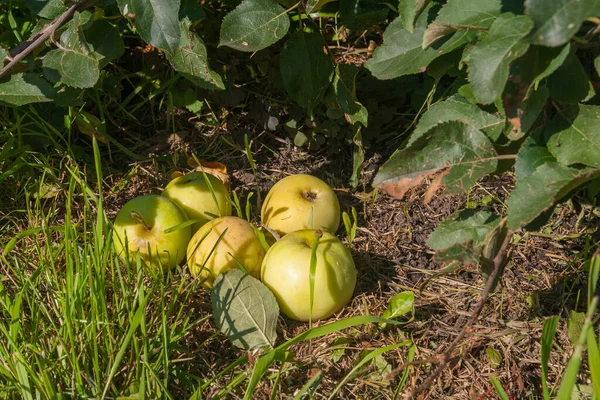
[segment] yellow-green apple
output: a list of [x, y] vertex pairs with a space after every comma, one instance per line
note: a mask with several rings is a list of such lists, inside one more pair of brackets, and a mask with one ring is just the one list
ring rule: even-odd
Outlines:
[[154, 268], [161, 267], [165, 270], [177, 266], [185, 257], [187, 245], [191, 237], [191, 229], [189, 225], [169, 232], [164, 231], [188, 221], [187, 216], [177, 204], [165, 197], [157, 195], [145, 195], [133, 199], [126, 203], [119, 212], [114, 222], [114, 231], [115, 235], [114, 242], [115, 250], [123, 262], [129, 261], [134, 262], [138, 251], [143, 262], [148, 266]]
[[214, 219], [202, 226], [194, 235], [189, 243], [187, 250], [187, 263], [192, 276], [202, 279], [204, 287], [211, 288], [217, 276], [225, 271], [239, 267], [238, 262], [242, 264], [251, 275], [258, 279], [260, 278], [260, 268], [265, 252], [251, 224], [245, 220], [234, 216], [227, 216]]
[[304, 174], [297, 174], [286, 177], [275, 184], [268, 193], [262, 206], [261, 213], [261, 219], [263, 224], [282, 235], [302, 229], [319, 229], [324, 228], [332, 232], [336, 231], [340, 222], [340, 206], [336, 195], [329, 185], [317, 177]]
[[[301, 321], [308, 321], [310, 305], [310, 270], [312, 246], [317, 231], [308, 229], [293, 232], [286, 235], [269, 248], [263, 261], [261, 275], [263, 283], [273, 292], [283, 313], [289, 317]], [[323, 231], [316, 250], [316, 266], [314, 280], [312, 319], [316, 320], [328, 317], [343, 308], [350, 300], [356, 284], [357, 273], [353, 259], [349, 251], [338, 238], [328, 232]]]
[[199, 171], [195, 171], [188, 174], [173, 179], [165, 188], [162, 195], [176, 202], [184, 211], [187, 215], [189, 219], [198, 219], [200, 220], [192, 225], [192, 233], [196, 231], [208, 221], [218, 217], [231, 215], [232, 211], [232, 207], [228, 197], [228, 190], [221, 180], [210, 174], [205, 174]]

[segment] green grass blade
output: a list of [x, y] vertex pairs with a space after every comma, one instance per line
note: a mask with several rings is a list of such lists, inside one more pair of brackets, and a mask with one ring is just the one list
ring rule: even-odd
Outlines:
[[510, 400], [509, 396], [507, 394], [499, 381], [496, 377], [493, 376], [489, 378], [496, 391], [501, 400]]
[[598, 281], [600, 274], [600, 255], [594, 255], [590, 261], [588, 277], [588, 308], [590, 305], [590, 303], [595, 294], [598, 289]]
[[541, 339], [541, 358], [542, 380], [543, 395], [546, 400], [550, 399], [549, 389], [547, 384], [548, 368], [548, 363], [553, 344], [557, 326], [559, 321], [559, 316], [553, 316], [546, 320], [543, 327]]
[[120, 362], [124, 355], [135, 332], [140, 325], [144, 317], [145, 301], [138, 306], [138, 307], [131, 321], [127, 332], [121, 343], [120, 347], [116, 356], [112, 364], [111, 368], [107, 377], [105, 385], [101, 397], [105, 398], [111, 384], [111, 382], [119, 366]]
[[557, 395], [556, 400], [571, 400], [573, 388], [576, 383], [577, 377], [582, 359], [582, 355], [587, 338], [587, 333], [592, 327], [592, 317], [597, 307], [599, 296], [594, 296], [587, 311], [586, 318], [574, 351], [570, 359], [564, 372], [560, 387]]
[[309, 273], [309, 329], [312, 328], [312, 313], [314, 301], [314, 290], [315, 276], [317, 260], [317, 249], [319, 241], [322, 236], [322, 232], [318, 229], [314, 234], [313, 242], [311, 248], [310, 266]]
[[596, 398], [600, 399], [600, 346], [595, 337], [593, 329], [589, 329], [587, 335], [588, 363], [589, 363], [590, 375], [594, 392]]
[[304, 395], [308, 394], [309, 398], [314, 398], [314, 394], [319, 385], [322, 380], [323, 376], [321, 371], [320, 370], [310, 378], [303, 386], [294, 397], [293, 400], [301, 400]]
[[[399, 383], [395, 391], [394, 395], [394, 399], [398, 398], [399, 393], [403, 390], [409, 375], [411, 367], [407, 366], [404, 371]], [[407, 358], [407, 362], [409, 362], [409, 363], [413, 361], [416, 354], [416, 346], [413, 344], [409, 349]]]
[[367, 363], [374, 358], [379, 356], [388, 351], [395, 349], [399, 347], [411, 345], [413, 341], [405, 341], [399, 343], [375, 349], [368, 354], [358, 362], [346, 376], [340, 381], [331, 394], [328, 399], [330, 400], [334, 398], [336, 394], [345, 383], [358, 371]]

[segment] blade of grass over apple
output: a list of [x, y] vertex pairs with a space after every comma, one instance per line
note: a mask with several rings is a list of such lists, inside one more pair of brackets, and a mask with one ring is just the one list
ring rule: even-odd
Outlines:
[[311, 247], [310, 267], [309, 272], [309, 329], [312, 328], [312, 312], [314, 301], [314, 292], [315, 276], [317, 261], [317, 248], [319, 244], [320, 238], [322, 237], [322, 233], [320, 230], [316, 230], [314, 234], [313, 241]]
[[169, 228], [165, 230], [164, 229], [164, 233], [170, 233], [192, 225], [195, 223], [200, 222], [205, 220], [196, 218], [194, 219], [189, 219], [186, 221], [182, 223]]
[[334, 398], [336, 394], [340, 389], [355, 373], [361, 369], [361, 367], [374, 358], [381, 355], [386, 352], [390, 351], [403, 346], [408, 346], [414, 343], [411, 341], [403, 341], [395, 344], [378, 348], [372, 351], [359, 361], [346, 376], [340, 381], [331, 394], [328, 398], [330, 400]]

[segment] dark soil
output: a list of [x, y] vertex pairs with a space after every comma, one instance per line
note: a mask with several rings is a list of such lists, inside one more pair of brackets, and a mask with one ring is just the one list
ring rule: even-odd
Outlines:
[[[323, 374], [315, 398], [327, 398], [364, 352], [412, 339], [416, 347], [415, 360], [431, 361], [410, 368], [402, 394], [406, 394], [431, 374], [433, 360], [451, 343], [467, 320], [482, 291], [483, 283], [477, 266], [463, 266], [450, 273], [435, 275], [443, 266], [433, 260], [433, 252], [426, 244], [427, 238], [440, 222], [467, 206], [490, 209], [502, 214], [514, 181], [511, 172], [484, 179], [466, 195], [441, 196], [439, 192], [429, 204], [423, 204], [426, 186], [411, 190], [403, 199], [394, 199], [369, 187], [369, 182], [393, 149], [388, 143], [379, 143], [368, 151], [358, 190], [351, 190], [347, 185], [352, 172], [351, 146], [339, 146], [335, 152], [309, 151], [296, 147], [276, 132], [250, 133], [256, 175], [244, 153], [241, 131], [230, 127], [245, 126], [238, 120], [219, 129], [197, 126], [181, 142], [157, 153], [171, 159], [185, 160], [188, 152], [202, 153], [206, 159], [225, 163], [231, 176], [231, 187], [244, 201], [249, 192], [256, 193], [252, 198], [254, 221], [259, 223], [260, 200], [276, 181], [290, 174], [301, 173], [313, 174], [329, 183], [337, 193], [344, 212], [356, 208], [359, 218], [357, 236], [350, 246], [358, 269], [358, 282], [352, 302], [333, 318], [317, 324], [358, 315], [381, 315], [392, 296], [401, 291], [415, 292], [415, 318], [398, 327], [364, 326], [293, 346], [296, 362], [284, 364], [276, 398], [291, 398], [315, 373]], [[583, 311], [587, 275], [581, 265], [592, 245], [591, 236], [598, 224], [598, 213], [594, 208], [568, 203], [558, 207], [549, 223], [538, 233], [515, 233], [510, 248], [510, 259], [499, 286], [491, 296], [477, 324], [460, 344], [450, 366], [420, 398], [496, 399], [489, 377], [497, 377], [512, 399], [540, 398], [540, 336], [544, 319], [552, 315], [568, 316], [571, 310]], [[336, 398], [392, 398], [403, 372], [395, 369], [407, 361], [409, 347], [398, 347], [359, 372], [337, 392]], [[209, 318], [197, 331], [182, 340], [181, 345], [197, 356], [189, 371], [209, 379], [244, 354], [219, 334]], [[109, 214], [114, 215], [121, 205], [132, 197], [145, 193], [158, 192], [168, 180], [173, 170], [190, 170], [184, 165], [166, 167], [167, 162], [141, 165], [125, 190], [107, 195]], [[563, 317], [557, 333], [556, 346], [549, 364], [549, 384], [558, 384], [572, 348]], [[307, 325], [281, 317], [278, 332], [282, 342], [307, 329]], [[227, 386], [232, 378], [247, 364], [218, 379], [204, 394], [209, 399]], [[189, 305], [195, 312], [210, 313], [209, 296], [204, 291]], [[256, 398], [269, 398], [275, 379], [264, 379], [258, 386]], [[114, 174], [107, 183], [115, 187], [123, 175]], [[245, 390], [243, 383], [230, 394], [235, 399]], [[347, 235], [342, 225], [336, 234], [347, 243]]]

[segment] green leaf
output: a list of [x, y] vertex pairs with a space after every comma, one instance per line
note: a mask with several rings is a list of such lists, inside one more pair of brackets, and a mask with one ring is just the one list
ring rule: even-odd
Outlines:
[[463, 97], [459, 95], [453, 95], [447, 99], [432, 106], [421, 117], [407, 144], [408, 147], [433, 127], [443, 122], [454, 121], [459, 121], [473, 126], [485, 132], [493, 141], [497, 140], [501, 133], [504, 126], [504, 119], [486, 112], [482, 110], [477, 106], [470, 103]]
[[414, 33], [410, 33], [405, 27], [400, 17], [396, 18], [386, 29], [383, 36], [383, 45], [375, 50], [372, 57], [365, 63], [365, 67], [378, 79], [391, 79], [406, 75], [424, 72], [431, 61], [442, 55], [458, 48], [475, 38], [475, 33], [469, 31], [457, 32], [437, 48], [429, 48], [425, 50], [422, 48], [423, 34], [427, 25], [429, 15], [431, 11], [431, 5], [421, 13], [416, 22]]
[[530, 93], [529, 97], [519, 102], [506, 110], [508, 114], [507, 119], [512, 123], [512, 129], [505, 135], [512, 141], [520, 140], [531, 128], [546, 105], [549, 95], [549, 91], [546, 86], [542, 86]]
[[321, 34], [298, 31], [287, 41], [280, 55], [280, 67], [284, 86], [289, 96], [302, 106], [310, 110], [316, 106], [322, 99], [330, 83], [334, 70], [333, 64], [329, 56], [323, 52], [326, 44]]
[[247, 350], [263, 347], [273, 347], [277, 338], [276, 325], [279, 313], [279, 308], [275, 298], [269, 289], [256, 279], [238, 269], [232, 269], [218, 276], [211, 292], [211, 301], [215, 323], [222, 332], [238, 347]]
[[356, 66], [349, 64], [338, 64], [335, 69], [335, 73], [331, 89], [335, 97], [337, 103], [343, 112], [348, 123], [353, 124], [360, 122], [363, 126], [367, 126], [368, 112], [364, 106], [356, 99], [356, 89], [355, 80], [359, 70]]
[[533, 44], [543, 45], [549, 47], [556, 47], [566, 43], [577, 33], [585, 19], [589, 17], [595, 17], [600, 13], [598, 0], [525, 0], [525, 14], [529, 16], [535, 23], [535, 28], [531, 40]]
[[176, 51], [178, 45], [180, 41], [180, 26], [178, 18], [180, 4], [180, 0], [128, 0], [129, 11], [135, 13], [135, 18], [136, 28], [143, 39], [151, 45], [160, 49], [172, 52]]
[[435, 250], [447, 249], [456, 244], [470, 242], [476, 245], [483, 243], [486, 235], [496, 227], [500, 221], [500, 217], [489, 211], [477, 211], [466, 209], [459, 212], [449, 219], [441, 222], [428, 239], [426, 243], [430, 247]]
[[386, 309], [382, 314], [382, 318], [390, 319], [394, 319], [399, 317], [413, 310], [414, 302], [414, 292], [410, 291], [405, 291], [397, 294], [393, 296], [390, 300]]
[[569, 43], [562, 47], [551, 48], [540, 46], [530, 46], [528, 50], [524, 55], [514, 62], [511, 68], [511, 75], [520, 81], [529, 84], [528, 92], [537, 87], [540, 82], [549, 76], [561, 66], [569, 54], [571, 47]]
[[357, 31], [364, 30], [385, 20], [390, 10], [387, 5], [377, 0], [341, 0], [339, 8], [340, 16], [340, 22], [351, 30]]
[[185, 20], [181, 22], [181, 37], [180, 42], [175, 51], [166, 53], [167, 58], [173, 67], [183, 76], [197, 86], [212, 90], [221, 90], [225, 89], [221, 76], [209, 67], [205, 45], [199, 36], [188, 28], [189, 22]]
[[548, 149], [557, 160], [565, 165], [582, 164], [598, 168], [600, 168], [600, 106], [582, 105], [576, 105], [558, 114], [547, 127], [545, 133], [548, 144]]
[[309, 14], [318, 10], [323, 6], [328, 3], [332, 2], [337, 0], [307, 0], [305, 8], [306, 13]]
[[186, 19], [192, 22], [195, 22], [203, 20], [206, 18], [206, 13], [203, 6], [196, 0], [182, 0], [180, 5], [179, 16], [180, 21]]
[[64, 50], [52, 50], [46, 54], [43, 61], [44, 73], [50, 80], [58, 80], [66, 85], [77, 88], [88, 88], [93, 87], [98, 80], [100, 69], [98, 59], [92, 54], [86, 54], [77, 50], [64, 48]]
[[496, 151], [487, 136], [475, 127], [456, 121], [439, 124], [434, 127], [408, 147], [393, 154], [390, 158], [379, 170], [373, 181], [373, 186], [383, 189], [392, 196], [401, 198], [407, 190], [420, 184], [424, 178], [436, 173], [443, 173], [443, 184], [447, 186], [450, 193], [457, 193], [467, 190], [481, 178], [487, 174], [495, 171], [497, 166]]
[[430, 0], [400, 0], [400, 3], [398, 7], [398, 11], [402, 20], [404, 24], [405, 29], [410, 33], [414, 33], [415, 22]]
[[0, 83], [0, 102], [6, 103], [10, 105], [19, 106], [31, 103], [46, 102], [52, 101], [56, 95], [56, 91], [49, 82], [45, 80], [36, 74], [30, 73], [10, 75], [10, 80]]
[[515, 174], [518, 182], [521, 180], [535, 172], [538, 167], [550, 161], [556, 161], [555, 157], [549, 152], [543, 136], [543, 130], [540, 129], [535, 131], [525, 139], [518, 152], [515, 164]]
[[491, 364], [497, 366], [501, 364], [503, 359], [502, 354], [496, 349], [492, 347], [487, 347], [486, 350], [486, 354], [488, 358], [491, 362]]
[[559, 162], [551, 161], [538, 167], [533, 173], [518, 181], [507, 202], [508, 210], [508, 226], [510, 230], [517, 230], [524, 226], [546, 211], [551, 209], [554, 205], [570, 192], [587, 181], [600, 177], [600, 170], [588, 168], [582, 170], [565, 166]]
[[424, 34], [423, 41], [423, 47], [427, 48], [433, 43], [444, 36], [457, 30], [484, 30], [489, 28], [492, 24], [495, 18], [500, 14], [502, 5], [500, 0], [480, 0], [476, 1], [468, 0], [449, 0], [442, 8], [438, 14], [435, 21], [428, 26]]
[[104, 68], [109, 62], [120, 57], [124, 52], [125, 49], [123, 40], [120, 34], [118, 27], [104, 20], [99, 20], [94, 22], [90, 28], [84, 31], [86, 41], [90, 45], [90, 49], [104, 57], [100, 59], [100, 68]]
[[579, 59], [575, 54], [575, 50], [573, 48], [562, 64], [548, 79], [548, 85], [551, 97], [559, 102], [572, 104], [587, 100], [595, 95], [595, 90], [586, 73]]
[[51, 20], [57, 17], [64, 12], [66, 8], [62, 0], [25, 0], [25, 4], [26, 4], [33, 14], [38, 15], [39, 17]]
[[282, 6], [272, 0], [244, 0], [241, 4], [232, 11], [226, 15], [221, 26], [219, 46], [227, 46], [241, 51], [254, 52], [265, 48], [275, 43], [279, 40], [288, 32], [290, 23], [287, 15]]
[[501, 94], [505, 86], [509, 73], [510, 64], [526, 52], [529, 45], [524, 39], [533, 27], [533, 22], [526, 16], [517, 16], [505, 12], [495, 19], [487, 35], [479, 42], [466, 50], [463, 59], [468, 65], [468, 73], [469, 81], [475, 95], [480, 103], [489, 104], [495, 101]]

